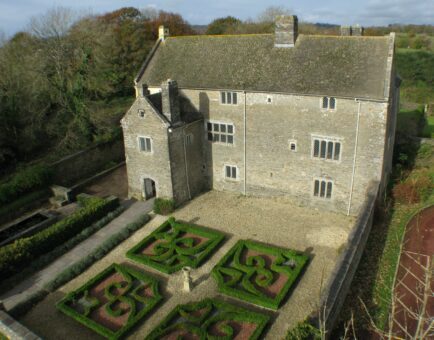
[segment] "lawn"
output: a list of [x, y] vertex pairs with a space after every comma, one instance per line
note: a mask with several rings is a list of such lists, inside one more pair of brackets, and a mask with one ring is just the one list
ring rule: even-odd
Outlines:
[[429, 116], [428, 118], [427, 116], [426, 122], [425, 124], [422, 132], [422, 136], [428, 138], [434, 138], [434, 116]]

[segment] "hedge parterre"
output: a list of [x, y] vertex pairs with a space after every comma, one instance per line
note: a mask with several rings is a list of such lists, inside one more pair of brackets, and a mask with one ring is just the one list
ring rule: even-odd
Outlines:
[[219, 290], [223, 293], [257, 305], [272, 309], [277, 310], [307, 263], [309, 257], [295, 251], [245, 240], [240, 240], [221, 260], [213, 269], [212, 275], [216, 280], [218, 284]]
[[70, 293], [57, 303], [56, 307], [64, 313], [72, 318], [102, 335], [110, 339], [117, 339], [122, 336], [150, 313], [162, 299], [159, 289], [158, 281], [151, 277], [139, 271], [134, 270], [128, 267], [116, 264], [113, 264], [107, 268], [76, 291]]
[[253, 312], [228, 303], [213, 299], [206, 299], [199, 302], [195, 302], [175, 307], [161, 323], [148, 335], [147, 340], [168, 339], [189, 339], [191, 338], [204, 340], [207, 339], [258, 339], [264, 330], [266, 325], [269, 320], [269, 316]]
[[165, 273], [170, 274], [175, 272], [186, 266], [193, 268], [199, 267], [218, 245], [223, 241], [224, 237], [222, 233], [197, 226], [190, 225], [177, 222], [174, 218], [170, 218], [157, 229], [133, 248], [127, 252], [127, 257], [140, 263], [147, 265]]

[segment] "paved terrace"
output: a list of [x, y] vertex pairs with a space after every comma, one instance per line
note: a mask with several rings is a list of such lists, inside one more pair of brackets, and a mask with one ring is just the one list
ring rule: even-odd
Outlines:
[[[211, 270], [227, 251], [240, 239], [251, 239], [297, 250], [310, 252], [312, 260], [291, 295], [277, 312], [262, 309], [263, 312], [273, 316], [273, 323], [265, 334], [265, 339], [278, 339], [284, 337], [288, 329], [309, 315], [315, 308], [319, 302], [321, 283], [328, 279], [335, 264], [340, 248], [346, 241], [349, 233], [354, 224], [354, 218], [332, 213], [319, 212], [311, 208], [299, 207], [292, 201], [282, 198], [259, 198], [245, 197], [227, 193], [210, 191], [195, 199], [177, 211], [174, 215], [177, 219], [223, 231], [230, 236], [210, 259], [199, 268], [191, 272], [195, 286], [191, 293], [182, 293], [182, 273], [166, 275], [151, 268], [136, 264], [126, 258], [124, 253], [163, 223], [167, 218], [158, 215], [146, 226], [77, 278], [61, 288], [38, 305], [20, 321], [36, 333], [46, 339], [74, 338], [85, 339], [99, 339], [99, 336], [78, 323], [55, 310], [54, 304], [67, 293], [78, 288], [113, 262], [130, 264], [153, 274], [161, 280], [165, 299], [156, 312], [143, 322], [130, 334], [129, 339], [142, 339], [177, 305], [216, 296], [256, 311], [261, 311], [261, 308], [218, 294], [217, 286], [210, 274]], [[59, 326], [54, 328], [50, 324]]]

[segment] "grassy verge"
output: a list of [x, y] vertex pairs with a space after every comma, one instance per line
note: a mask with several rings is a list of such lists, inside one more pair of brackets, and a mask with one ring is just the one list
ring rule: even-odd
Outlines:
[[434, 116], [429, 116], [431, 117], [427, 117], [425, 125], [422, 132], [422, 136], [426, 138], [434, 138]]
[[[433, 148], [425, 144], [420, 147], [416, 155], [415, 164], [408, 168], [399, 163], [395, 165], [395, 169], [402, 168], [395, 179], [389, 203], [384, 207], [378, 209], [366, 247], [352, 284], [350, 292], [345, 301], [340, 318], [340, 328], [347, 320], [353, 311], [355, 320], [356, 335], [361, 338], [368, 337], [370, 326], [370, 320], [360, 300], [365, 304], [373, 321], [377, 327], [383, 330], [387, 328], [390, 309], [394, 278], [406, 226], [412, 216], [422, 208], [428, 205], [434, 204], [434, 193], [431, 186], [420, 188], [416, 195], [405, 195], [401, 197], [395, 196], [398, 192], [394, 189], [403, 184], [417, 183], [418, 179], [423, 178], [429, 183], [434, 183], [434, 165]], [[405, 200], [398, 204], [398, 198]], [[410, 190], [418, 190], [413, 188], [409, 186]], [[404, 201], [408, 198], [410, 203]]]

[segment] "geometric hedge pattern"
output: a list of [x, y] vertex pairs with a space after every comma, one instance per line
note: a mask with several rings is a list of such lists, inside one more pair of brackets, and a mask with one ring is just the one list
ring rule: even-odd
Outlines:
[[213, 269], [212, 274], [217, 281], [219, 290], [223, 293], [257, 305], [275, 310], [277, 310], [284, 299], [287, 295], [304, 268], [308, 261], [308, 256], [295, 251], [274, 246], [269, 246], [256, 242], [244, 240], [240, 240], [235, 245], [221, 260]]
[[149, 335], [146, 340], [171, 339], [258, 339], [269, 320], [268, 316], [246, 310], [228, 303], [212, 299], [206, 299], [201, 301], [178, 306], [173, 310], [169, 314]]
[[156, 306], [162, 298], [159, 292], [158, 282], [154, 279], [143, 273], [121, 265], [113, 264], [78, 289], [66, 295], [56, 306], [59, 310], [100, 334], [110, 339], [116, 339], [123, 335], [136, 324], [147, 316]]
[[185, 224], [178, 222], [173, 218], [170, 218], [160, 226], [160, 227], [127, 252], [127, 257], [137, 262], [154, 268], [164, 273], [169, 274], [173, 273], [187, 266], [193, 268], [199, 267], [224, 239], [224, 235], [219, 232], [207, 229], [202, 227]]

